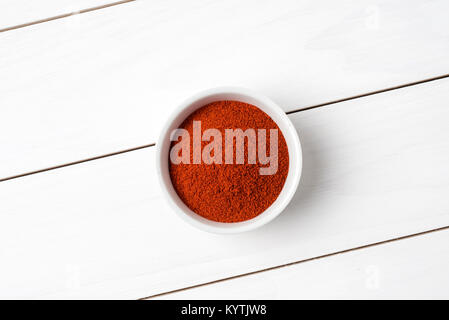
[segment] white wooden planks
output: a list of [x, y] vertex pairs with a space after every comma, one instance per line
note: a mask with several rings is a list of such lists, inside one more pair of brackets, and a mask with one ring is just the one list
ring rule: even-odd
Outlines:
[[442, 231], [421, 236], [321, 259], [214, 284], [162, 296], [157, 298], [164, 299], [448, 299], [449, 273], [449, 253], [446, 246], [449, 241], [449, 231]]
[[301, 112], [290, 115], [300, 134], [304, 153], [304, 170], [299, 190], [286, 211], [272, 223], [256, 231], [238, 235], [215, 235], [198, 231], [181, 221], [167, 207], [157, 184], [154, 163], [154, 147], [0, 183], [0, 297], [69, 298], [139, 298], [338, 251], [401, 236], [449, 225], [449, 176], [448, 161], [449, 79], [426, 84]]
[[53, 21], [0, 34], [0, 147], [1, 153], [0, 178], [6, 177], [154, 142], [164, 120], [180, 101], [197, 91], [220, 85], [233, 85], [251, 87], [271, 97], [287, 110], [294, 109], [443, 74], [449, 72], [449, 21], [446, 17], [449, 2], [442, 0], [429, 2], [409, 1], [405, 7], [401, 1], [333, 1], [329, 0], [315, 1], [171, 1], [139, 1]]
[[77, 12], [81, 10], [99, 6], [115, 2], [114, 0], [40, 0], [36, 1], [18, 0], [2, 0], [0, 8], [0, 30], [10, 28], [16, 26], [34, 22], [39, 20], [43, 20], [57, 16]]

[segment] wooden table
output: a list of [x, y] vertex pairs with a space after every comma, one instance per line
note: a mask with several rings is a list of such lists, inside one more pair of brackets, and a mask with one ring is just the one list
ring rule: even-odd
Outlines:
[[[362, 298], [449, 298], [449, 25], [447, 1], [358, 1], [354, 0], [288, 1], [147, 0], [111, 2], [107, 0], [3, 0], [0, 6], [0, 298]], [[165, 203], [156, 179], [154, 142], [165, 119], [182, 100], [198, 91], [220, 85], [246, 86], [270, 96], [285, 109], [298, 131], [303, 146], [304, 166], [300, 186], [290, 205], [275, 221], [256, 231], [235, 235], [215, 235], [196, 230], [178, 219]]]

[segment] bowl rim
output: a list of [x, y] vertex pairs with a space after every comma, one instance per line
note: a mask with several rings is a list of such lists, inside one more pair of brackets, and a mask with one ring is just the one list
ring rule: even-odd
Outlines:
[[[238, 233], [253, 230], [266, 224], [278, 216], [290, 202], [296, 191], [301, 177], [302, 167], [302, 151], [299, 137], [295, 127], [285, 112], [277, 104], [267, 97], [247, 88], [226, 86], [213, 88], [202, 91], [183, 101], [171, 114], [167, 119], [161, 131], [156, 144], [156, 163], [158, 180], [166, 200], [175, 213], [189, 224], [204, 231], [215, 233]], [[240, 222], [230, 223], [217, 222], [205, 218], [197, 214], [187, 207], [174, 190], [168, 171], [168, 152], [171, 142], [169, 137], [172, 130], [178, 126], [187, 116], [204, 105], [213, 101], [228, 100], [236, 100], [238, 99], [214, 98], [216, 96], [240, 97], [239, 101], [251, 103], [266, 113], [276, 122], [286, 141], [289, 155], [289, 169], [285, 183], [277, 199], [263, 212], [252, 219]], [[209, 102], [200, 102], [204, 100]]]

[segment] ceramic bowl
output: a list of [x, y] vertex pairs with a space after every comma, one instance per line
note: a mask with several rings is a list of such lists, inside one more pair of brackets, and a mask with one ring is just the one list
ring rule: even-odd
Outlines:
[[[296, 130], [292, 123], [283, 110], [269, 98], [247, 89], [232, 87], [221, 87], [207, 90], [197, 94], [182, 103], [168, 119], [160, 135], [157, 143], [156, 162], [159, 179], [165, 197], [175, 213], [181, 218], [193, 226], [205, 231], [216, 233], [238, 233], [255, 229], [273, 220], [283, 211], [294, 195], [300, 179], [302, 167], [302, 152], [299, 138]], [[182, 122], [194, 111], [209, 103], [221, 100], [236, 100], [256, 106], [267, 114], [275, 121], [282, 133], [287, 144], [289, 155], [289, 171], [283, 188], [275, 202], [262, 213], [252, 219], [241, 222], [231, 223], [226, 223], [211, 221], [197, 214], [187, 207], [177, 194], [171, 182], [169, 171], [169, 151], [171, 143], [170, 138], [171, 132], [179, 127]]]

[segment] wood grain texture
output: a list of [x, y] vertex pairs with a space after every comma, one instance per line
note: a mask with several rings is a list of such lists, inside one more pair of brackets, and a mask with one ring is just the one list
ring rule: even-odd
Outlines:
[[412, 238], [330, 257], [325, 259], [312, 261], [253, 275], [157, 297], [159, 299], [339, 299], [449, 299], [449, 275], [447, 271], [449, 267], [449, 252], [446, 247], [449, 242], [449, 231], [442, 231]]
[[25, 25], [39, 21], [47, 20], [53, 17], [78, 12], [84, 9], [100, 6], [114, 2], [114, 0], [41, 0], [37, 1], [17, 0], [2, 0], [0, 7], [0, 31], [18, 26]]
[[197, 230], [184, 223], [167, 207], [157, 183], [153, 147], [0, 183], [0, 296], [11, 298], [139, 298], [246, 273], [440, 227], [449, 225], [449, 151], [449, 107], [449, 79], [434, 82], [320, 108], [291, 114], [291, 118], [300, 135], [304, 157], [303, 176], [297, 193], [288, 207], [275, 221], [256, 231], [237, 235], [214, 235]]
[[253, 88], [271, 97], [286, 110], [291, 110], [448, 73], [449, 21], [446, 17], [448, 2], [443, 0], [429, 2], [409, 1], [405, 7], [401, 1], [336, 1], [223, 1], [197, 0], [188, 2], [154, 0], [135, 2], [49, 22], [0, 34], [0, 103], [1, 109], [0, 144], [2, 155], [0, 174], [2, 178], [154, 142], [165, 119], [181, 101], [197, 91], [220, 85], [233, 85]]

